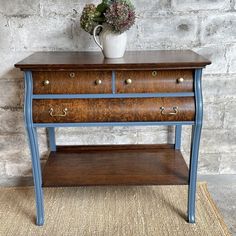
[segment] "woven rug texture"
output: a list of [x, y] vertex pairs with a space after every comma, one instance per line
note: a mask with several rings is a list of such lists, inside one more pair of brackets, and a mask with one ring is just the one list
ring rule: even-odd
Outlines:
[[114, 186], [96, 187], [44, 188], [45, 206], [45, 225], [40, 227], [35, 225], [35, 211], [34, 192], [33, 187], [0, 188], [0, 235], [3, 236], [92, 236], [199, 236], [226, 236], [230, 235], [226, 226], [211, 197], [208, 191], [206, 183], [198, 183], [196, 206], [196, 215], [197, 219], [196, 224], [189, 224], [186, 222], [187, 200], [187, 186]]

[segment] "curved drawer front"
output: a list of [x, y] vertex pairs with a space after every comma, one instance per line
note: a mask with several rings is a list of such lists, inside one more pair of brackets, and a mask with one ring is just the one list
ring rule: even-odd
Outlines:
[[118, 98], [110, 99], [76, 99], [70, 100], [71, 99], [54, 100], [33, 100], [33, 119], [34, 123], [58, 123], [95, 122], [129, 122], [152, 121], [190, 121], [194, 120], [195, 114], [195, 109], [194, 98], [190, 97], [183, 98], [138, 98], [116, 99]]
[[118, 71], [116, 74], [116, 83], [117, 93], [148, 93], [169, 92], [193, 92], [193, 70], [170, 70], [166, 71]]
[[36, 94], [91, 94], [112, 93], [112, 72], [104, 72], [100, 71], [96, 72], [88, 71], [67, 72], [53, 71], [49, 72], [43, 71], [37, 71], [33, 73], [33, 88], [34, 86], [33, 93]]

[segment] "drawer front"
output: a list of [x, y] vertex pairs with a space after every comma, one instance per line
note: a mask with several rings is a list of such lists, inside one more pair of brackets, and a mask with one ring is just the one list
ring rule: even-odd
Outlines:
[[117, 93], [143, 93], [174, 92], [193, 92], [193, 70], [166, 70], [168, 71], [162, 70], [164, 71], [119, 71], [115, 74], [117, 79], [116, 82]]
[[116, 122], [161, 121], [190, 121], [194, 120], [195, 112], [194, 97], [187, 97], [183, 98], [138, 98], [116, 99], [118, 98], [110, 99], [77, 99], [69, 100], [71, 99], [53, 100], [33, 100], [33, 121], [36, 123], [58, 123], [62, 122], [65, 123], [88, 122]]
[[91, 94], [112, 93], [112, 72], [95, 72], [89, 71], [81, 72], [83, 71], [75, 72], [61, 72], [57, 71], [49, 72], [39, 72], [35, 71], [37, 72], [33, 72], [33, 93], [36, 94]]

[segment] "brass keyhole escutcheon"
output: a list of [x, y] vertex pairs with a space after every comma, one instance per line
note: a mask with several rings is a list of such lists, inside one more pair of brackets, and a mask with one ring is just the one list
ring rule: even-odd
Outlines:
[[125, 82], [127, 84], [132, 84], [132, 79], [126, 79]]
[[153, 77], [157, 76], [157, 71], [152, 71], [152, 75]]
[[97, 85], [101, 85], [102, 84], [102, 80], [98, 79], [95, 81], [96, 86]]
[[75, 73], [73, 72], [72, 71], [69, 75], [70, 78], [74, 78], [75, 77]]

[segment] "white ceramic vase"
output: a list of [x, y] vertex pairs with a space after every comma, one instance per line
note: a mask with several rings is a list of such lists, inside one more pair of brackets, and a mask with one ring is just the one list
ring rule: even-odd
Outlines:
[[[95, 27], [93, 32], [93, 36], [96, 43], [101, 49], [104, 55], [104, 57], [112, 59], [117, 58], [122, 58], [124, 55], [126, 48], [127, 40], [127, 36], [126, 32], [119, 34], [120, 33], [115, 33], [109, 29], [109, 27], [101, 25], [99, 25]], [[96, 35], [98, 28], [102, 28], [102, 30], [100, 34], [99, 35], [99, 41], [101, 42], [98, 42]]]

